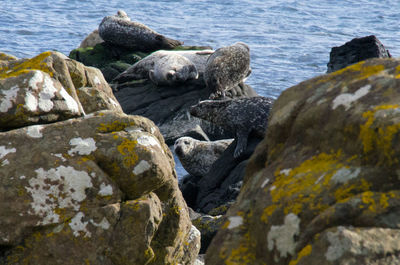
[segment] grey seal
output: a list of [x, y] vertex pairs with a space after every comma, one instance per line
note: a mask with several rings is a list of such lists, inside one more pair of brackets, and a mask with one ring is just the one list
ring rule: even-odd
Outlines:
[[124, 11], [120, 10], [116, 15], [104, 17], [99, 26], [99, 36], [105, 41], [117, 45], [141, 51], [147, 52], [162, 49], [172, 49], [183, 44], [183, 42], [165, 37], [141, 23], [137, 22], [131, 21]]
[[244, 81], [245, 78], [250, 75], [251, 71], [250, 66], [250, 49], [245, 43], [239, 42], [229, 46], [223, 47], [216, 50], [208, 59], [205, 70], [204, 76], [204, 80], [208, 89], [212, 92], [210, 98], [216, 98], [220, 96], [225, 97], [225, 92], [231, 89]]
[[188, 80], [197, 79], [198, 77], [198, 73], [197, 69], [193, 63], [186, 58], [178, 54], [165, 54], [156, 61], [154, 65], [154, 69], [149, 71], [149, 78], [154, 84], [158, 86], [163, 85], [171, 86], [176, 84], [183, 83]]
[[236, 146], [234, 153], [234, 157], [237, 158], [243, 153], [247, 146], [247, 141], [250, 134], [251, 133], [258, 137], [264, 137], [268, 122], [268, 118], [274, 99], [266, 97], [260, 97], [243, 98], [220, 100], [208, 100], [202, 101], [190, 108], [191, 115], [203, 119], [220, 126], [235, 133]]
[[150, 71], [154, 69], [157, 62], [163, 57], [167, 55], [179, 55], [184, 57], [194, 64], [200, 77], [203, 75], [208, 57], [215, 51], [211, 50], [195, 50], [177, 51], [173, 51], [159, 50], [147, 56], [134, 64], [127, 69], [112, 80], [113, 83], [122, 83], [127, 81], [143, 79], [148, 79]]
[[184, 168], [190, 175], [195, 176], [204, 176], [208, 172], [212, 165], [221, 155], [225, 150], [233, 141], [233, 139], [220, 140], [216, 141], [200, 141], [190, 137], [182, 137], [177, 139], [174, 145], [174, 150]]

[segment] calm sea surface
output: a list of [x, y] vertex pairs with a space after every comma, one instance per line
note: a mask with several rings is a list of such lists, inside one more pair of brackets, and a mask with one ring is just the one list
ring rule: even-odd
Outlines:
[[[114, 14], [119, 9], [125, 10], [132, 19], [143, 23], [169, 37], [184, 41], [186, 45], [209, 45], [216, 49], [240, 41], [247, 43], [250, 47], [252, 73], [247, 82], [261, 95], [276, 97], [285, 89], [306, 79], [325, 73], [331, 47], [342, 45], [353, 38], [375, 34], [395, 58], [400, 56], [399, 36], [400, 1], [346, 0], [333, 1], [327, 0], [288, 1], [280, 0], [226, 0], [210, 1], [202, 0], [192, 1], [186, 0], [174, 1], [104, 0], [89, 1], [65, 0], [33, 0], [29, 1], [13, 0], [0, 0], [0, 51], [12, 54], [18, 57], [31, 57], [48, 50], [56, 50], [68, 55], [70, 51], [78, 46], [85, 36], [96, 28], [104, 16]], [[182, 175], [183, 171], [179, 166], [177, 174]]]

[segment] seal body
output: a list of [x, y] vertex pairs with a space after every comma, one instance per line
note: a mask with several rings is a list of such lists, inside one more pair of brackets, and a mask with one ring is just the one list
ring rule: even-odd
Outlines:
[[177, 139], [174, 145], [174, 150], [180, 161], [185, 170], [191, 175], [200, 177], [205, 175], [209, 170], [214, 162], [218, 159], [225, 150], [233, 141], [233, 139], [220, 140], [216, 141], [200, 141], [190, 137], [182, 137]]
[[168, 38], [158, 33], [145, 25], [138, 22], [130, 21], [125, 12], [119, 11], [117, 15], [104, 17], [99, 26], [99, 32], [100, 36], [104, 41], [121, 46], [134, 49], [138, 51], [143, 51], [147, 52], [162, 49], [170, 49], [182, 45], [182, 42]]
[[191, 107], [190, 112], [193, 116], [203, 119], [220, 126], [235, 133], [236, 145], [234, 153], [234, 157], [237, 158], [243, 153], [247, 146], [247, 141], [250, 133], [254, 133], [258, 137], [264, 137], [265, 132], [268, 124], [268, 116], [274, 100], [271, 98], [258, 96], [260, 97], [242, 98], [223, 100], [208, 100], [202, 101]]
[[178, 54], [166, 54], [158, 59], [154, 65], [154, 69], [149, 71], [149, 77], [152, 82], [156, 85], [164, 85], [171, 86], [176, 84], [183, 83], [188, 80], [194, 79], [198, 79], [198, 72], [196, 67], [191, 61], [184, 57]]
[[220, 96], [225, 97], [225, 92], [236, 86], [244, 80], [250, 73], [250, 49], [246, 44], [239, 42], [230, 46], [219, 48], [210, 56], [207, 62], [204, 75], [204, 80], [208, 88], [212, 93], [211, 98], [216, 98]]
[[[196, 67], [199, 77], [203, 75], [208, 57], [215, 51], [211, 50], [197, 50], [177, 51], [173, 51], [159, 50], [149, 55], [141, 60], [137, 62], [120, 74], [115, 78], [114, 77], [113, 83], [121, 83], [132, 80], [148, 79], [150, 71], [154, 70], [155, 66], [163, 57], [171, 55], [177, 55], [182, 56], [189, 60]], [[182, 59], [179, 61], [183, 61]]]

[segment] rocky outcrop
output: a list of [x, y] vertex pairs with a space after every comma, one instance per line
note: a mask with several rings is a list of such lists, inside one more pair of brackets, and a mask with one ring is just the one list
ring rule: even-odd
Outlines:
[[[122, 112], [121, 108], [113, 94], [110, 87], [99, 70], [91, 67], [87, 67], [80, 63], [70, 59], [61, 53], [55, 52], [45, 52], [31, 59], [13, 60], [3, 60], [0, 66], [0, 129], [6, 129], [17, 128], [38, 123], [49, 123], [81, 116], [84, 112], [89, 113], [100, 110], [108, 109]], [[96, 99], [90, 98], [101, 94], [101, 98]]]
[[330, 53], [330, 59], [327, 65], [327, 73], [333, 72], [346, 67], [350, 65], [367, 59], [374, 58], [390, 58], [391, 56], [389, 52], [379, 40], [373, 35], [360, 38], [355, 38], [341, 46], [337, 47], [333, 47]]
[[400, 197], [398, 190], [400, 120], [399, 111], [399, 77], [400, 61], [391, 59], [373, 59], [358, 63], [330, 74], [314, 78], [284, 91], [273, 106], [266, 137], [256, 149], [247, 167], [243, 185], [236, 202], [228, 211], [222, 228], [216, 235], [206, 253], [206, 264], [283, 264], [287, 265], [304, 264], [399, 264], [398, 225], [400, 218], [398, 208]]
[[[196, 118], [190, 117], [188, 110], [190, 106], [194, 105], [200, 101], [209, 98], [211, 91], [207, 89], [202, 76], [197, 80], [192, 80], [181, 85], [172, 87], [165, 86], [157, 87], [147, 78], [136, 79], [136, 74], [127, 78], [121, 78], [117, 80], [112, 84], [115, 95], [125, 113], [130, 114], [141, 115], [153, 120], [160, 129], [168, 145], [173, 145], [176, 139], [183, 136], [200, 136], [199, 139], [204, 139], [203, 132], [198, 133], [198, 126], [201, 126], [206, 134], [213, 140], [232, 138], [232, 133], [211, 125]], [[103, 42], [93, 47], [81, 48], [71, 51], [69, 57], [81, 62], [86, 65], [97, 67], [101, 70], [106, 80], [110, 82], [120, 74], [126, 70], [132, 65], [147, 56], [149, 54]], [[241, 84], [228, 93], [228, 97], [246, 97], [257, 96], [257, 93], [249, 86], [245, 84]], [[192, 50], [205, 50], [209, 51], [212, 47], [204, 46], [180, 46], [171, 51], [181, 51], [182, 55], [186, 56], [193, 60]], [[203, 63], [195, 61], [195, 65]]]
[[[1, 115], [0, 154], [0, 264], [127, 264], [194, 264], [200, 247], [200, 233], [191, 223], [186, 204], [178, 187], [172, 154], [155, 124], [144, 117], [124, 115], [110, 88], [99, 70], [81, 64], [55, 52], [47, 52], [31, 59], [20, 60], [4, 56], [0, 62], [0, 106], [7, 111]], [[17, 115], [21, 109], [28, 110], [22, 118]]]
[[[184, 85], [173, 87], [159, 87], [155, 86], [148, 80], [138, 80], [117, 85], [118, 91], [115, 91], [115, 95], [122, 107], [125, 113], [141, 115], [153, 120], [160, 129], [168, 145], [173, 145], [176, 139], [183, 136], [189, 135], [199, 124], [207, 135], [222, 139], [230, 138], [224, 130], [214, 130], [215, 127], [191, 116], [188, 112], [189, 108], [200, 100], [208, 99], [211, 92], [205, 88], [204, 80], [198, 80], [186, 83]], [[255, 91], [248, 85], [243, 84], [235, 89], [235, 97], [244, 96], [256, 96]]]

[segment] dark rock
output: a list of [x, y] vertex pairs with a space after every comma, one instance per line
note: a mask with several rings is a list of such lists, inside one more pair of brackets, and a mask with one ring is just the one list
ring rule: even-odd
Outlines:
[[330, 54], [330, 60], [328, 64], [327, 63], [328, 68], [327, 73], [333, 72], [346, 67], [352, 64], [371, 58], [391, 58], [390, 52], [384, 48], [383, 44], [373, 35], [360, 38], [355, 38], [341, 46], [337, 47], [333, 47]]
[[198, 191], [195, 208], [206, 214], [212, 210], [228, 203], [234, 202], [240, 190], [248, 159], [254, 151], [257, 145], [262, 139], [255, 137], [250, 137], [245, 153], [240, 157], [236, 159], [233, 156], [236, 145], [236, 140], [229, 146], [221, 156], [213, 165], [210, 171], [202, 178], [197, 182]]
[[[172, 145], [179, 137], [190, 135], [195, 130], [196, 126], [200, 125], [205, 133], [209, 136], [210, 140], [232, 138], [232, 133], [204, 122], [197, 118], [191, 117], [188, 111], [191, 106], [196, 104], [202, 100], [208, 99], [211, 93], [206, 87], [202, 80], [195, 80], [185, 83], [184, 85], [172, 87], [157, 87], [148, 80], [135, 80], [121, 84], [114, 84], [114, 93], [125, 113], [130, 114], [140, 115], [148, 118], [155, 122], [160, 129], [168, 145]], [[247, 97], [256, 95], [256, 92], [248, 85], [242, 84], [234, 89], [235, 97]]]
[[204, 254], [206, 251], [212, 239], [216, 234], [218, 230], [222, 226], [224, 219], [221, 215], [219, 216], [213, 216], [204, 214], [200, 214], [199, 216], [192, 220], [193, 225], [200, 231], [201, 235], [201, 248], [199, 254]]

